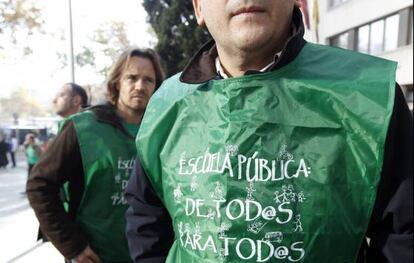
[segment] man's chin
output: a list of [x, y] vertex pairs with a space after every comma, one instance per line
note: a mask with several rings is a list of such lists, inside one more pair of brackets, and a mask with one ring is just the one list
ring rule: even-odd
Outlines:
[[253, 50], [257, 50], [257, 48], [269, 43], [270, 40], [271, 42], [271, 36], [270, 38], [269, 33], [263, 32], [259, 30], [256, 31], [252, 30], [245, 30], [241, 32], [238, 32], [236, 36], [234, 37], [237, 39], [236, 44], [240, 49], [248, 51]]
[[147, 103], [139, 103], [135, 104], [130, 106], [130, 107], [133, 111], [138, 112], [144, 111], [147, 105]]
[[65, 114], [66, 112], [62, 110], [55, 110], [56, 115], [58, 115], [62, 117], [63, 117], [67, 114]]

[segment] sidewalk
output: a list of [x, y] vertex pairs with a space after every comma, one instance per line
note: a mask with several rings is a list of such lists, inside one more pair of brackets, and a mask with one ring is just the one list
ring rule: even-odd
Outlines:
[[18, 158], [19, 160], [16, 168], [0, 169], [0, 263], [26, 263], [40, 262], [51, 263], [63, 263], [63, 258], [56, 249], [52, 246], [50, 242], [44, 243], [39, 243], [36, 241], [38, 228], [38, 222], [33, 211], [30, 207], [26, 195], [24, 194], [27, 175], [27, 166], [23, 158]]

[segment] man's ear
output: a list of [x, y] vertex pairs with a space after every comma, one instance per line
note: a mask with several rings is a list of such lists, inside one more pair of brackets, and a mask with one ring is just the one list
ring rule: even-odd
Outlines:
[[205, 25], [205, 21], [202, 14], [201, 5], [201, 0], [192, 0], [193, 5], [195, 14], [197, 21], [198, 24], [202, 27], [206, 26]]
[[82, 102], [81, 102], [82, 100], [80, 96], [78, 95], [74, 95], [76, 96], [73, 96], [72, 100], [72, 104], [76, 106], [81, 106]]

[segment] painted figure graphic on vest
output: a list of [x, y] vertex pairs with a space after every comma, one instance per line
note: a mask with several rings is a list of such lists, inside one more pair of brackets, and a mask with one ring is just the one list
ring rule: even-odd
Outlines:
[[[124, 216], [127, 206], [123, 193], [133, 169], [136, 157], [135, 137], [150, 98], [163, 80], [163, 74], [157, 54], [151, 49], [132, 48], [123, 52], [113, 66], [108, 76], [107, 85], [108, 100], [107, 104], [93, 106], [85, 109], [79, 113], [68, 116], [56, 139], [34, 169], [27, 186], [29, 200], [39, 220], [43, 232], [68, 261], [81, 262], [132, 262], [125, 237], [125, 220]], [[62, 94], [55, 99], [58, 113], [66, 117], [71, 105], [69, 85], [62, 87]], [[59, 201], [58, 190], [63, 187], [68, 196], [65, 206]], [[75, 102], [82, 96], [74, 96], [71, 102]]]
[[395, 81], [396, 63], [347, 50], [308, 43], [303, 39], [304, 31], [299, 0], [193, 0], [195, 15], [200, 26], [206, 26], [212, 37], [190, 61], [183, 71], [165, 81], [150, 101], [136, 140], [138, 160], [126, 190], [126, 198], [130, 206], [127, 212], [127, 236], [133, 262], [162, 262], [173, 263], [196, 262], [304, 262], [309, 263], [332, 262], [412, 262], [413, 205], [412, 198], [412, 143], [412, 118], [400, 89]]

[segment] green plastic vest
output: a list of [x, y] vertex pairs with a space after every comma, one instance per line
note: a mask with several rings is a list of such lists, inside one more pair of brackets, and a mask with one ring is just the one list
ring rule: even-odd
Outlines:
[[57, 130], [59, 134], [67, 122], [69, 118], [65, 118], [63, 119], [59, 121], [58, 120], [57, 127], [58, 125], [57, 129], [58, 128]]
[[35, 165], [38, 161], [39, 158], [38, 153], [36, 150], [34, 146], [30, 145], [26, 147], [26, 155], [28, 164]]
[[[69, 182], [65, 182], [67, 183], [64, 183], [62, 188], [61, 189], [61, 193], [60, 193], [63, 204], [64, 209], [68, 214], [69, 210], [70, 195], [69, 192]], [[67, 122], [69, 118], [65, 118], [57, 122], [57, 131], [58, 135], [60, 133]]]
[[123, 193], [133, 168], [134, 161], [136, 157], [136, 150], [133, 135], [129, 136], [112, 125], [97, 121], [94, 115], [90, 110], [70, 117], [74, 122], [80, 149], [85, 177], [85, 189], [79, 209], [76, 215], [76, 221], [87, 236], [91, 247], [104, 262], [132, 262], [130, 258], [127, 242], [125, 235], [126, 222], [124, 216], [127, 208], [127, 204], [123, 197]]
[[396, 64], [385, 60], [335, 48], [324, 47], [308, 43], [294, 61], [277, 71], [222, 80], [214, 80], [198, 85], [183, 84], [175, 75], [151, 99], [137, 137], [138, 156], [152, 184], [172, 218], [176, 239], [170, 251], [166, 263], [233, 262], [290, 262], [325, 263], [355, 262], [371, 216], [382, 166], [385, 140], [394, 101]]

